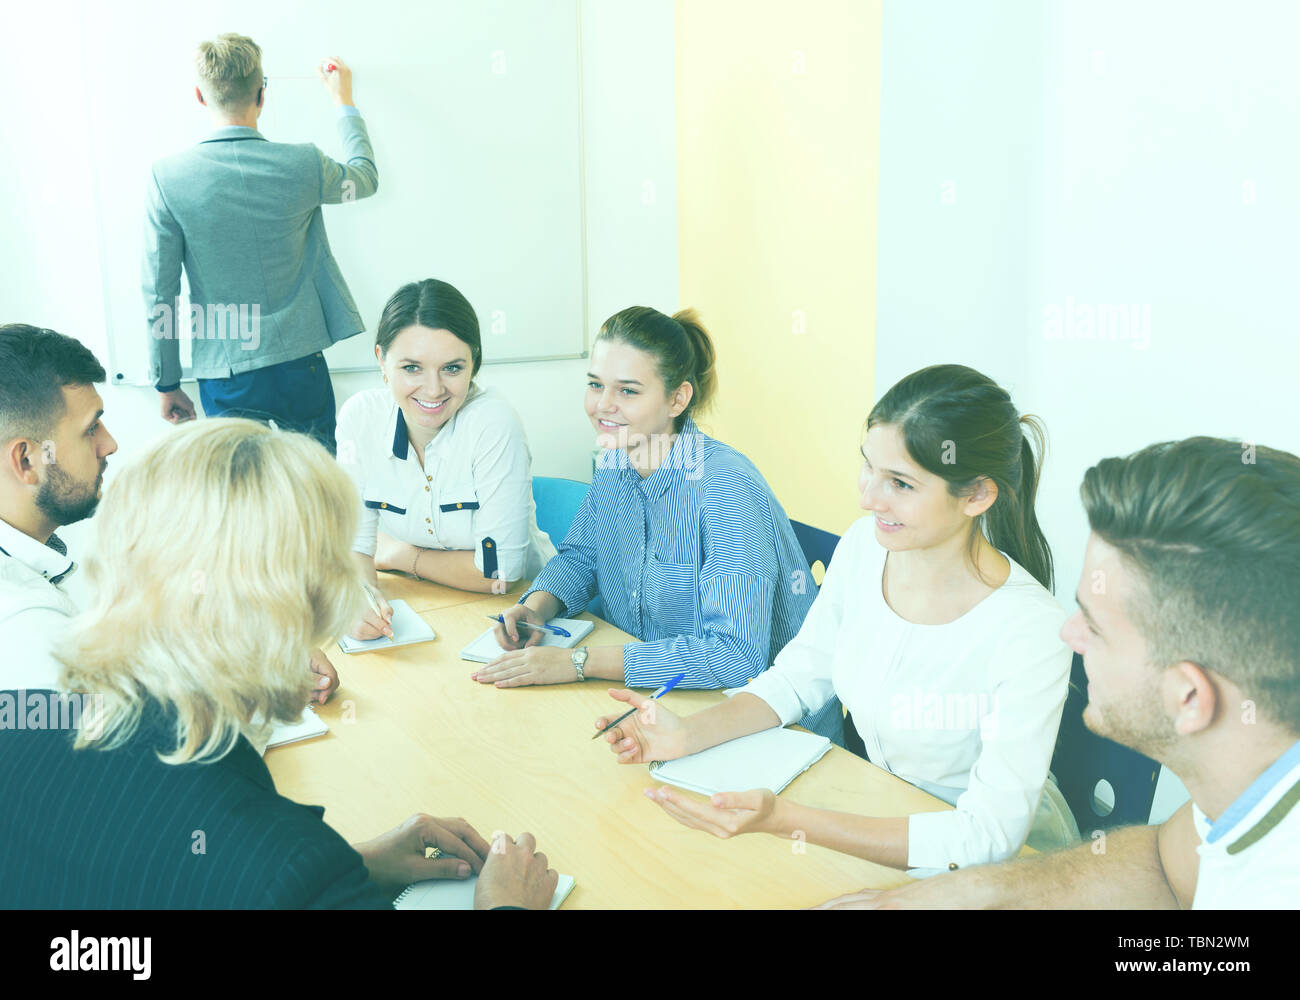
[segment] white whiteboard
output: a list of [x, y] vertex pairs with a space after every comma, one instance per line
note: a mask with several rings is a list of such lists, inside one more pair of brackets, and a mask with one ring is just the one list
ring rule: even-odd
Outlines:
[[485, 363], [582, 356], [586, 347], [586, 280], [579, 0], [422, 0], [418, 4], [379, 0], [360, 4], [331, 0], [230, 0], [214, 16], [199, 5], [140, 0], [129, 7], [87, 3], [83, 9], [81, 48], [95, 180], [111, 380], [117, 384], [147, 384], [147, 317], [141, 291], [145, 190], [152, 162], [197, 142], [214, 127], [194, 96], [193, 50], [200, 41], [235, 30], [260, 44], [269, 85], [259, 129], [271, 141], [313, 142], [334, 159], [343, 156], [332, 105], [314, 69], [324, 56], [340, 56], [354, 71], [354, 99], [368, 126], [379, 174], [379, 191], [369, 199], [323, 209], [330, 244], [368, 329], [328, 350], [331, 371], [373, 369], [374, 330], [385, 300], [403, 283], [432, 276], [449, 281], [463, 292], [479, 314]]

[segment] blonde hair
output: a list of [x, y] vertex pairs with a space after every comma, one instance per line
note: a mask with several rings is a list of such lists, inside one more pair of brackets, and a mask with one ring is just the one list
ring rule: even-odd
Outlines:
[[263, 86], [263, 72], [261, 64], [261, 49], [251, 38], [233, 33], [226, 33], [219, 36], [215, 42], [203, 41], [196, 50], [196, 63], [200, 86], [205, 101], [223, 111], [241, 111], [255, 102], [258, 90]]
[[353, 484], [324, 448], [308, 437], [242, 419], [216, 418], [193, 423], [163, 438], [120, 473], [107, 492], [96, 520], [97, 544], [85, 567], [93, 598], [55, 654], [62, 666], [61, 683], [66, 690], [96, 695], [103, 712], [79, 732], [76, 746], [110, 749], [124, 744], [137, 729], [143, 708], [152, 698], [174, 716], [176, 749], [160, 757], [166, 764], [219, 759], [233, 747], [245, 726], [298, 719], [313, 687], [309, 651], [343, 631], [359, 610], [362, 593], [350, 551], [360, 501]]

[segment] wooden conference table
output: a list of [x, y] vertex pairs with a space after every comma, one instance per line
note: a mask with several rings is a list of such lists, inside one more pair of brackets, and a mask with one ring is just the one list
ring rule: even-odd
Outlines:
[[[532, 832], [552, 867], [577, 879], [564, 908], [802, 908], [863, 887], [888, 887], [909, 881], [903, 873], [816, 846], [758, 833], [725, 840], [680, 825], [641, 793], [654, 784], [643, 765], [618, 765], [604, 740], [591, 740], [595, 718], [624, 707], [607, 696], [610, 682], [499, 689], [469, 679], [477, 664], [459, 659], [459, 650], [490, 625], [484, 617], [511, 605], [524, 592], [521, 584], [504, 596], [471, 594], [390, 574], [379, 575], [385, 597], [404, 599], [436, 630], [436, 641], [352, 656], [332, 645], [325, 650], [340, 673], [340, 691], [316, 712], [332, 727], [325, 737], [268, 750], [265, 759], [280, 792], [295, 801], [326, 806], [326, 821], [351, 842], [371, 839], [419, 811], [438, 817], [463, 817], [490, 841], [493, 831]], [[949, 809], [949, 805], [836, 746], [783, 792], [783, 796], [808, 805], [883, 816]], [[663, 697], [667, 708], [686, 715], [724, 700], [720, 691], [674, 691]], [[591, 646], [636, 641], [610, 624], [598, 622], [587, 641]]]

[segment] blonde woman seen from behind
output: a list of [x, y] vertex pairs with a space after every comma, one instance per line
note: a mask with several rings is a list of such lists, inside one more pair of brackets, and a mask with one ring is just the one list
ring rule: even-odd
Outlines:
[[[342, 632], [354, 617], [363, 592], [350, 554], [358, 501], [352, 483], [322, 447], [306, 437], [240, 419], [218, 418], [186, 426], [149, 449], [111, 484], [98, 515], [99, 546], [87, 564], [91, 599], [56, 655], [62, 667], [61, 686], [98, 707], [72, 738], [61, 730], [0, 732], [0, 796], [24, 822], [0, 835], [0, 870], [6, 872], [8, 906], [69, 908], [385, 908], [396, 890], [413, 880], [478, 875], [476, 906], [546, 907], [557, 880], [527, 834], [490, 845], [465, 821], [416, 815], [401, 826], [354, 848], [323, 822], [320, 809], [299, 805], [277, 793], [270, 773], [248, 739], [272, 723], [297, 719], [312, 690], [312, 676], [302, 668], [312, 647]], [[69, 841], [93, 846], [73, 856], [65, 848]], [[428, 846], [442, 848], [439, 861], [424, 858]]]

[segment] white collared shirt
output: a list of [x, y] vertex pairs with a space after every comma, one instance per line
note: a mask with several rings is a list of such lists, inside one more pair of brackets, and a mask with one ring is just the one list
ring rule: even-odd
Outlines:
[[1066, 614], [1050, 593], [1013, 560], [1007, 581], [957, 620], [941, 625], [917, 625], [900, 618], [883, 599], [882, 577], [887, 553], [874, 538], [872, 517], [857, 520], [840, 541], [818, 595], [798, 635], [780, 652], [771, 668], [740, 690], [764, 699], [787, 726], [837, 696], [848, 709], [872, 762], [955, 806], [955, 811], [913, 814], [909, 821], [908, 865], [916, 869], [941, 870], [999, 861], [1014, 856], [1030, 833], [1055, 827], [1072, 831], [1074, 821], [1058, 815], [1060, 799], [1043, 793], [1068, 687], [1071, 652], [1058, 635]]
[[1214, 823], [1193, 803], [1194, 826], [1202, 842], [1196, 847], [1200, 859], [1192, 909], [1294, 909], [1300, 906], [1300, 812], [1300, 742], [1296, 743], [1257, 778]]
[[0, 690], [38, 689], [57, 689], [60, 667], [51, 654], [51, 646], [67, 629], [69, 619], [78, 613], [78, 608], [58, 584], [76, 567], [73, 560], [57, 548], [63, 546], [54, 535], [51, 539], [57, 547], [40, 542], [0, 519], [0, 647], [5, 651], [0, 666]]
[[514, 409], [493, 390], [474, 391], [425, 448], [422, 466], [408, 438], [405, 418], [387, 387], [354, 394], [342, 407], [337, 422], [338, 457], [361, 493], [362, 507], [353, 550], [373, 556], [379, 529], [399, 540], [430, 549], [474, 551], [475, 566], [486, 575], [509, 581], [534, 577], [556, 550], [547, 535], [537, 528], [531, 481], [531, 458], [524, 430]]

